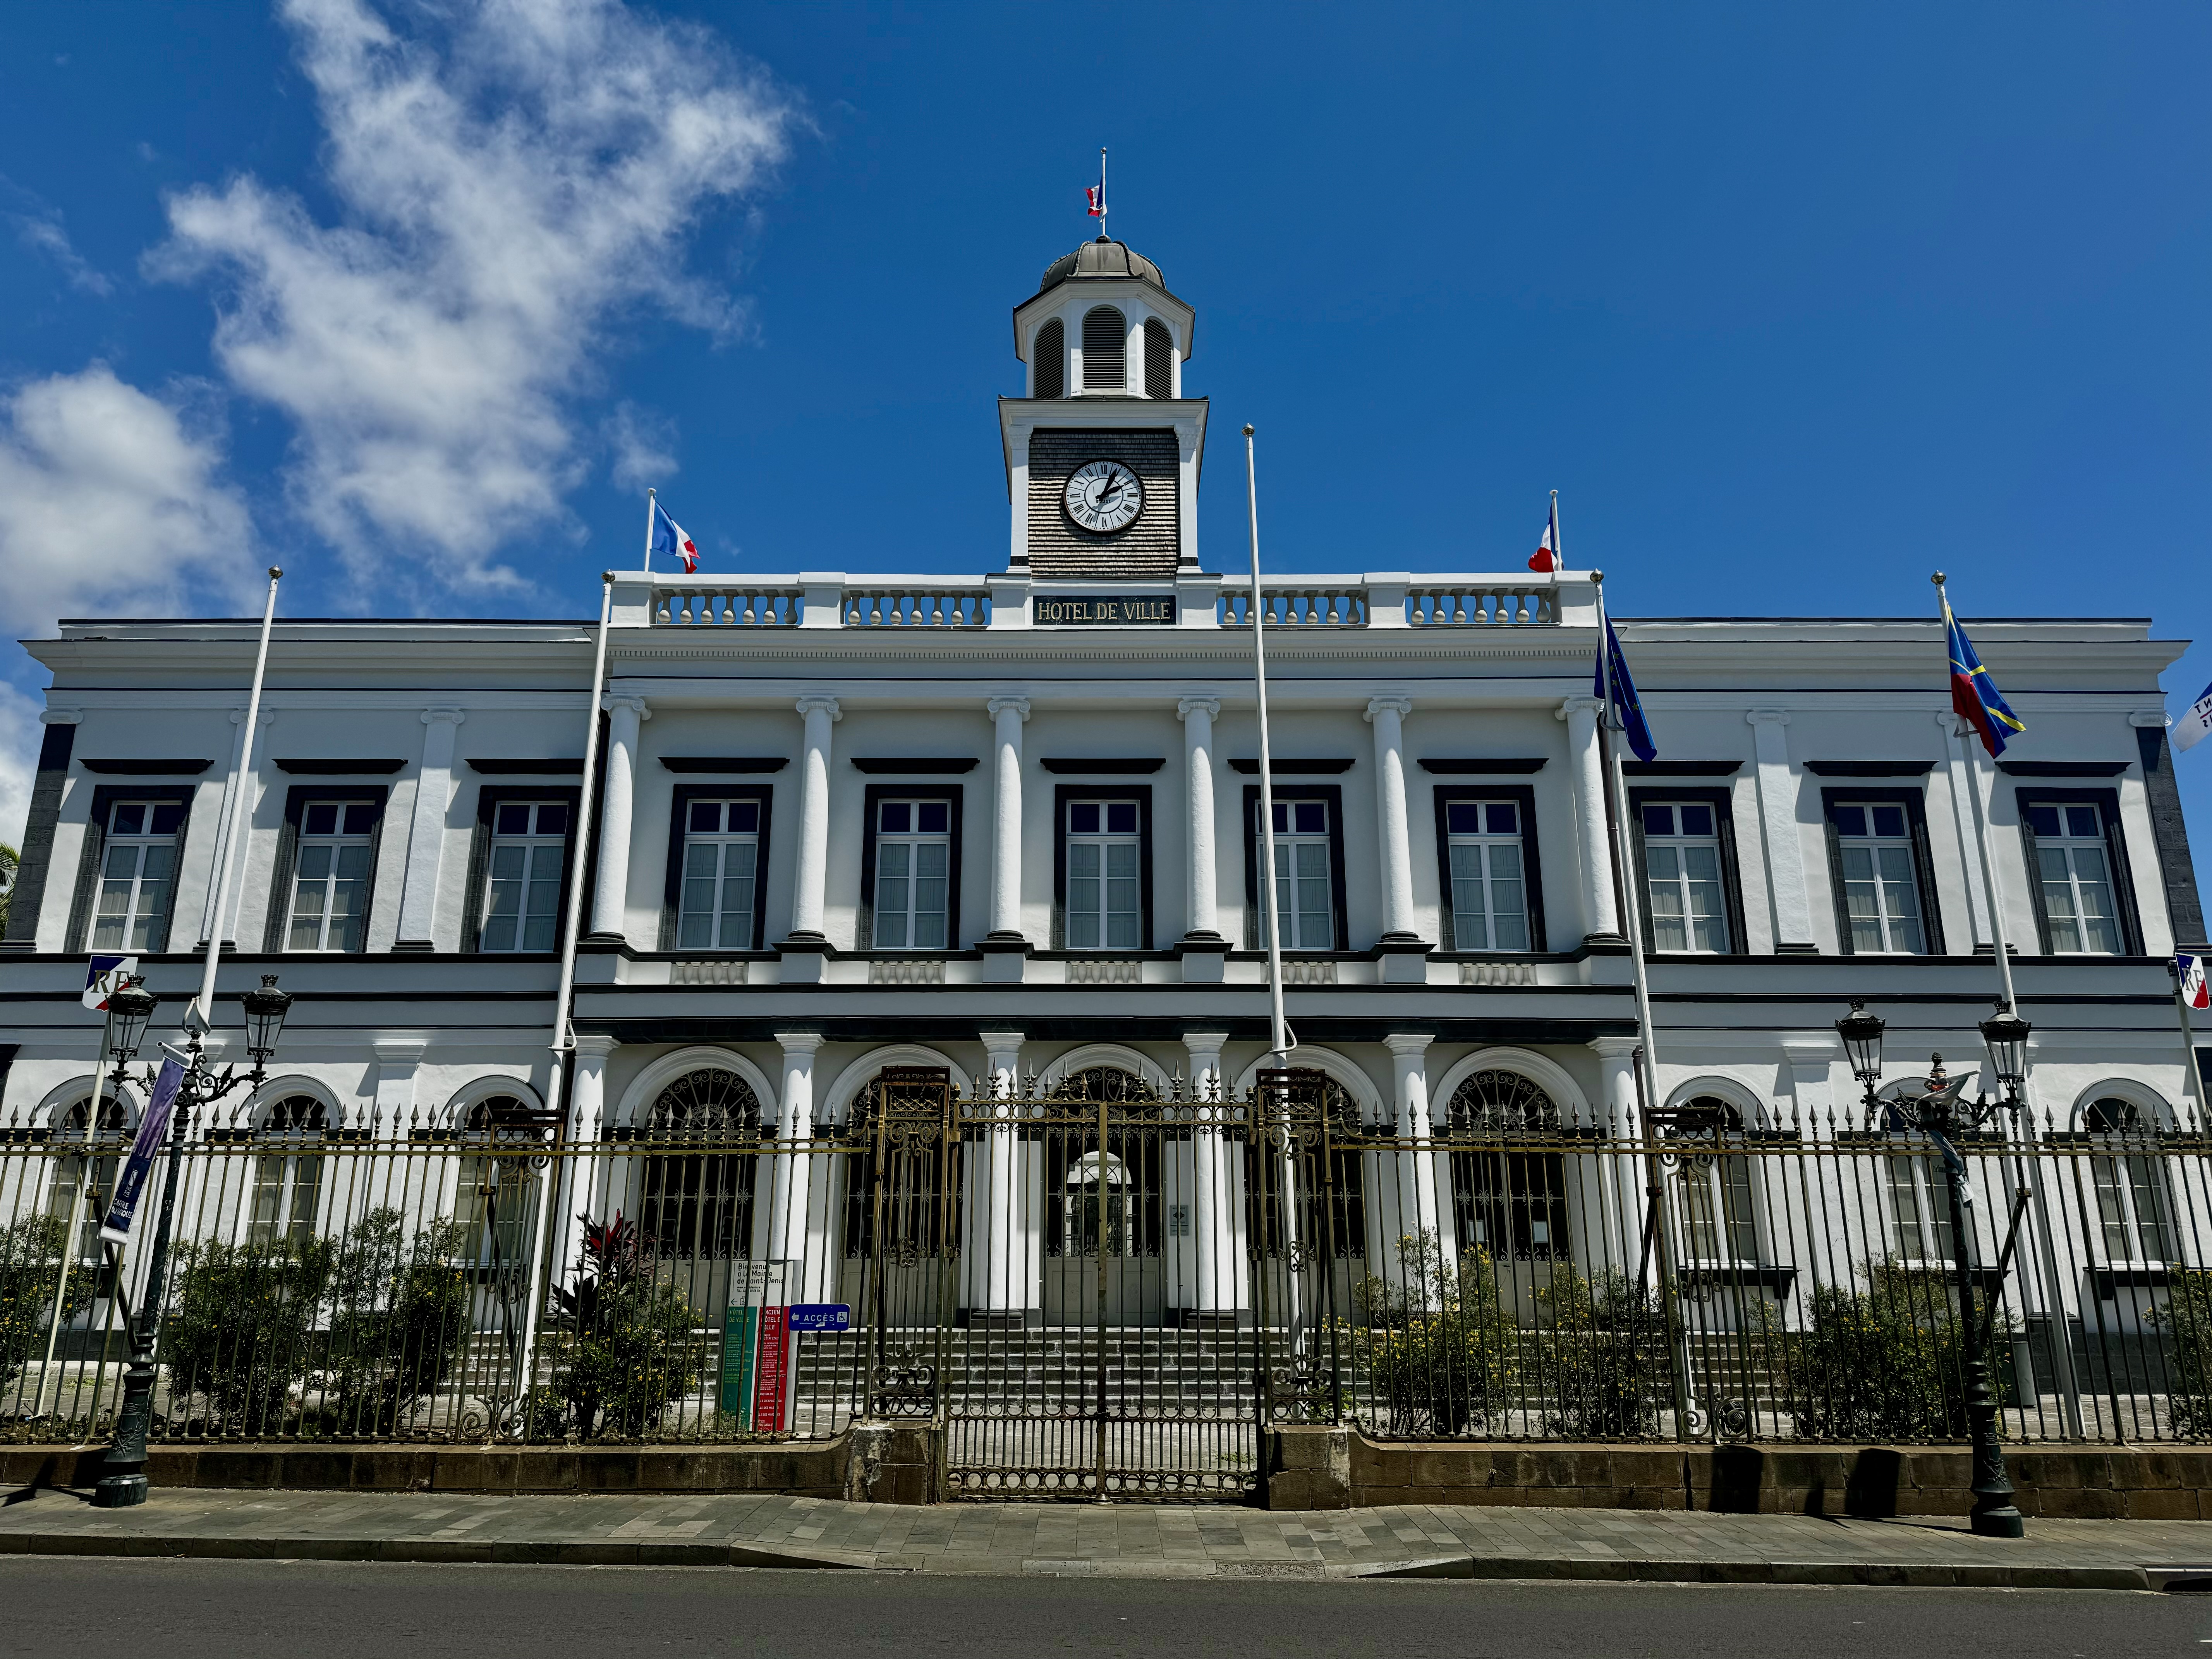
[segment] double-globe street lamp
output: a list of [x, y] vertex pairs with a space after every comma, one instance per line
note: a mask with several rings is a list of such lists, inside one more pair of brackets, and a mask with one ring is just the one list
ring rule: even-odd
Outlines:
[[1965, 1164], [1954, 1144], [1956, 1136], [1979, 1132], [2003, 1110], [2022, 1107], [2027, 1047], [2032, 1027], [2003, 1001], [1979, 1029], [2002, 1095], [1996, 1100], [1980, 1097], [1970, 1104], [1961, 1098], [1967, 1079], [1946, 1079], [1940, 1054], [1933, 1054], [1924, 1091], [1900, 1091], [1886, 1100], [1876, 1099], [1882, 1076], [1881, 1051], [1886, 1023], [1854, 1000], [1850, 1014], [1835, 1023], [1871, 1115], [1879, 1105], [1896, 1127], [1927, 1134], [1941, 1152], [1950, 1222], [1959, 1307], [1960, 1346], [1966, 1381], [1965, 1402], [1972, 1458], [1971, 1530], [1982, 1536], [2023, 1537], [2024, 1526], [2006, 1470], [1997, 1432], [1997, 1408], [1988, 1368], [1982, 1322], [1977, 1316], [1972, 1259], [1974, 1238], [1966, 1221]]
[[[99, 1507], [129, 1507], [148, 1499], [147, 1440], [156, 1372], [155, 1357], [166, 1291], [166, 1268], [183, 1146], [197, 1108], [213, 1103], [239, 1089], [259, 1089], [292, 1000], [291, 995], [277, 988], [277, 975], [264, 975], [260, 987], [243, 995], [248, 1052], [253, 1062], [251, 1072], [240, 1077], [234, 1064], [214, 1074], [204, 1061], [200, 1024], [188, 1020], [187, 1048], [168, 1133], [167, 1156], [161, 1204], [142, 1297], [131, 1327], [131, 1346], [115, 1437], [93, 1496]], [[133, 1052], [158, 1005], [158, 999], [135, 982], [110, 998], [119, 1030], [128, 1030]], [[150, 1099], [155, 1076], [149, 1066], [146, 1083]], [[119, 1293], [121, 1279], [118, 1261], [116, 1280]]]

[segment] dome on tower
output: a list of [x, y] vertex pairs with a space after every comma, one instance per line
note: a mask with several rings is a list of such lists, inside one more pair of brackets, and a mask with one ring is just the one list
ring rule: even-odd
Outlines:
[[1149, 283], [1164, 292], [1168, 291], [1162, 272], [1154, 263], [1128, 248], [1125, 244], [1103, 237], [1085, 243], [1048, 266], [1037, 289], [1041, 295], [1071, 279], [1132, 278]]

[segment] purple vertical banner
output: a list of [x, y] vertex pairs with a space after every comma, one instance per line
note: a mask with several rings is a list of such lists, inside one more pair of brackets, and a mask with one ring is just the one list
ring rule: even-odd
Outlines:
[[184, 1068], [174, 1057], [165, 1058], [136, 1138], [116, 1183], [113, 1199], [100, 1232], [100, 1238], [120, 1244], [128, 1243], [135, 1214], [154, 1161], [164, 1140], [184, 1075]]

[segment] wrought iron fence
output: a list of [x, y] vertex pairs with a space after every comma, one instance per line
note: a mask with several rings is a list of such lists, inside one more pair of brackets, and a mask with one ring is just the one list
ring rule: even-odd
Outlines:
[[[957, 1095], [942, 1072], [885, 1072], [844, 1118], [794, 1142], [768, 1139], [743, 1089], [687, 1078], [640, 1124], [574, 1146], [492, 1099], [450, 1124], [338, 1115], [303, 1099], [194, 1130], [185, 1149], [159, 1359], [155, 1433], [189, 1439], [713, 1441], [830, 1436], [860, 1417], [927, 1419], [945, 1428], [947, 1495], [1236, 1493], [1250, 1482], [1269, 1422], [1346, 1422], [1386, 1438], [1920, 1442], [1964, 1437], [1958, 1261], [1965, 1252], [2010, 1439], [2145, 1442], [2212, 1439], [2212, 1267], [2204, 1253], [2212, 1139], [2125, 1100], [1961, 1145], [1952, 1172], [1936, 1145], [1854, 1113], [1791, 1120], [1716, 1097], [1614, 1124], [1571, 1121], [1518, 1073], [1475, 1073], [1429, 1122], [1376, 1123], [1321, 1073], [1271, 1073], [1233, 1099], [1093, 1070], [1007, 1097]], [[142, 1262], [103, 1253], [96, 1220], [129, 1132], [126, 1102], [0, 1130], [0, 1433], [25, 1440], [97, 1436], [118, 1403], [128, 1307], [146, 1292]], [[1944, 1182], [1955, 1176], [1971, 1196], [1964, 1238], [1952, 1229]]]

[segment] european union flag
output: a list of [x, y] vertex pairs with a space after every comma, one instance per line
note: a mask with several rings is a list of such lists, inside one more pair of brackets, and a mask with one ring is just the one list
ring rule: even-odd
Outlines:
[[1608, 616], [1604, 620], [1605, 636], [1595, 676], [1593, 693], [1601, 700], [1608, 696], [1607, 664], [1609, 659], [1611, 711], [1632, 749], [1639, 759], [1650, 762], [1657, 752], [1620, 642]]
[[1954, 711], [1975, 728], [1992, 759], [2001, 755], [2013, 734], [2024, 733], [2027, 727], [2009, 708], [1955, 617], [1952, 615], [1946, 593], [1943, 606], [1948, 646], [1950, 674]]

